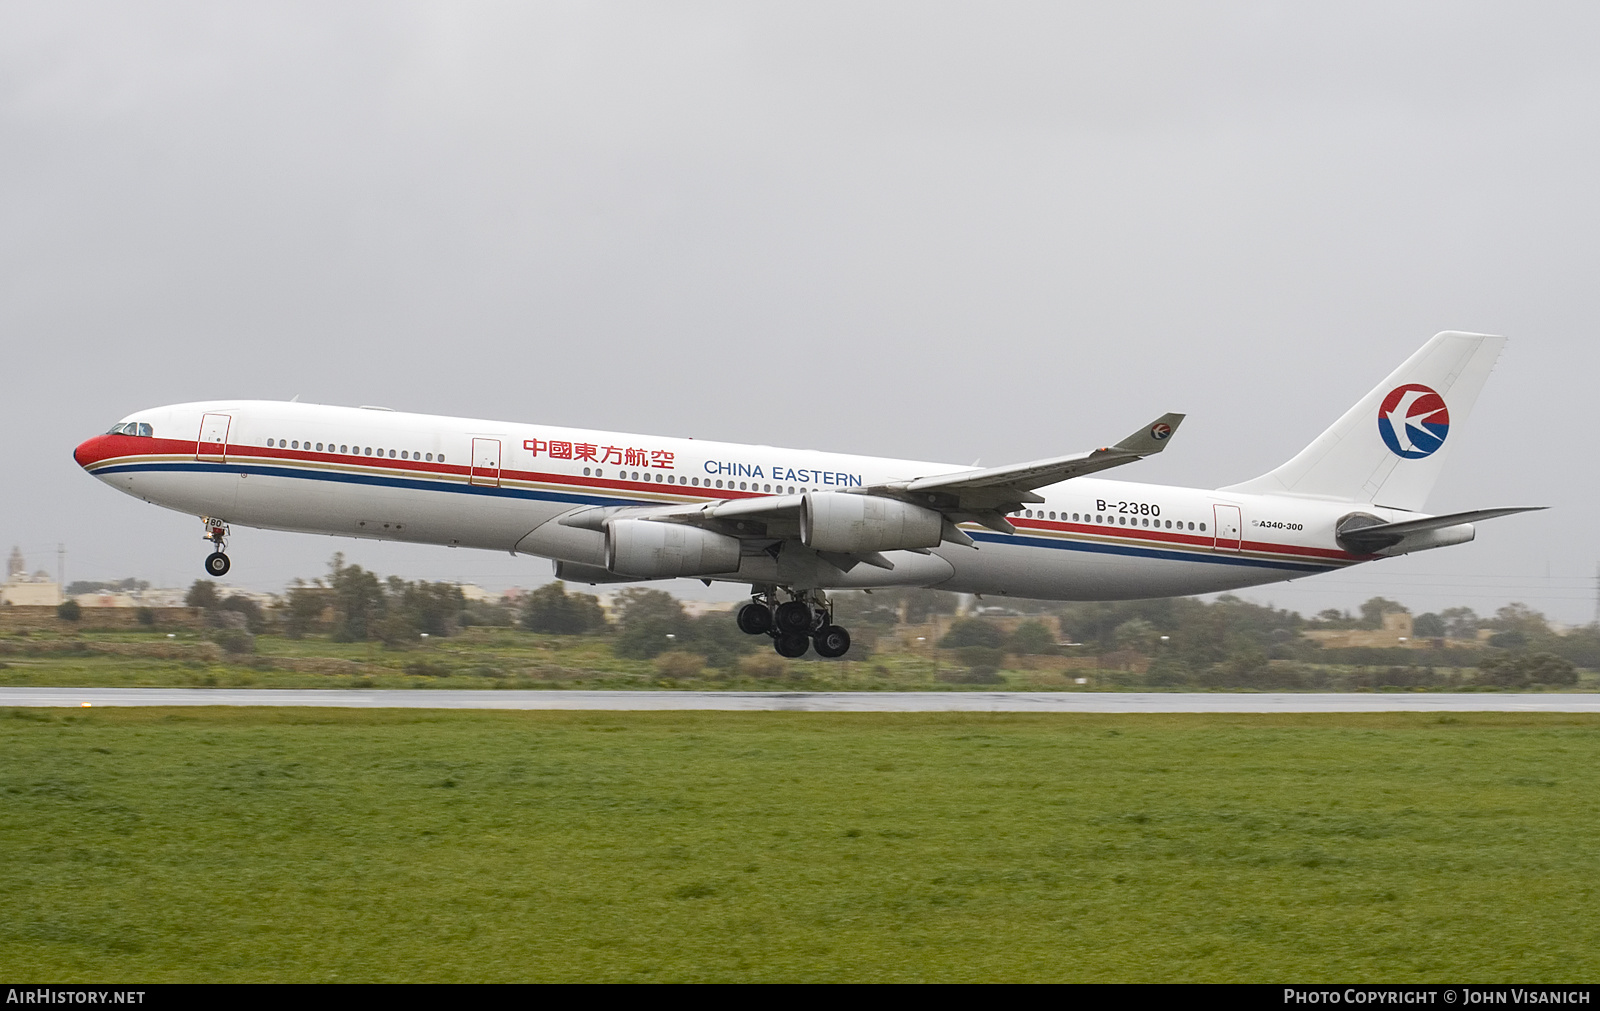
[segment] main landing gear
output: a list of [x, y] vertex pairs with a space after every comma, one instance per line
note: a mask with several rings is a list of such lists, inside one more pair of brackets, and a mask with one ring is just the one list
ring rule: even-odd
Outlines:
[[216, 579], [227, 574], [231, 567], [230, 560], [225, 553], [227, 537], [229, 533], [228, 525], [221, 521], [203, 518], [206, 529], [204, 539], [210, 541], [215, 549], [205, 560], [204, 565], [206, 574]]
[[765, 588], [736, 613], [739, 630], [752, 635], [766, 634], [773, 638], [775, 651], [786, 658], [801, 658], [811, 647], [823, 658], [838, 658], [849, 651], [851, 640], [847, 630], [833, 623], [831, 604], [821, 591], [789, 591], [792, 598], [779, 604], [776, 588]]

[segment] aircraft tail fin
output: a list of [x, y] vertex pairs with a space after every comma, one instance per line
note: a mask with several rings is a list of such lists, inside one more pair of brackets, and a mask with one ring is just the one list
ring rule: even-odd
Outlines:
[[1219, 490], [1261, 494], [1283, 494], [1330, 500], [1367, 503], [1419, 512], [1436, 481], [1452, 442], [1450, 437], [1466, 419], [1504, 346], [1504, 337], [1457, 332], [1438, 333], [1295, 457], [1266, 475]]

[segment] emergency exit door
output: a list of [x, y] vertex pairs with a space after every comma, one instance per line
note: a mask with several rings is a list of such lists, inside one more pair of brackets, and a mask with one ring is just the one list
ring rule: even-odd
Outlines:
[[197, 445], [196, 460], [207, 462], [225, 462], [232, 416], [225, 414], [203, 414]]
[[501, 440], [475, 437], [472, 441], [472, 454], [469, 484], [482, 486], [499, 487], [501, 471]]
[[1215, 542], [1215, 550], [1240, 552], [1242, 537], [1241, 533], [1242, 523], [1241, 509], [1237, 506], [1214, 504]]

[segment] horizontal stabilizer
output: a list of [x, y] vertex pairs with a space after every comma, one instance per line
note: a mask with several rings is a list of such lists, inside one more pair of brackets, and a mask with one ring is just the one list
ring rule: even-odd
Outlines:
[[1398, 544], [1409, 535], [1525, 512], [1541, 510], [1548, 507], [1513, 507], [1478, 510], [1392, 522], [1384, 522], [1368, 514], [1358, 513], [1349, 517], [1339, 525], [1336, 535], [1337, 542], [1348, 551], [1359, 554], [1370, 554]]

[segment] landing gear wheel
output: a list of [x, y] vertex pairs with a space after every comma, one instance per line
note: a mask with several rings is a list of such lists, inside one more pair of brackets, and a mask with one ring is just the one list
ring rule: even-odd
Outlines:
[[788, 658], [798, 658], [804, 656], [811, 644], [810, 638], [802, 633], [779, 633], [774, 640], [774, 648], [779, 655]]
[[813, 611], [806, 602], [795, 600], [781, 604], [776, 610], [775, 619], [777, 629], [782, 633], [809, 634], [813, 626]]
[[211, 554], [206, 558], [204, 564], [206, 573], [214, 578], [220, 577], [227, 574], [231, 566], [230, 561], [226, 554], [219, 551]]
[[741, 632], [751, 635], [767, 634], [773, 630], [773, 619], [772, 612], [763, 604], [752, 602], [739, 609], [736, 616], [736, 623]]
[[851, 639], [846, 629], [836, 625], [828, 625], [817, 631], [813, 637], [813, 645], [819, 656], [826, 658], [839, 658], [849, 651]]

